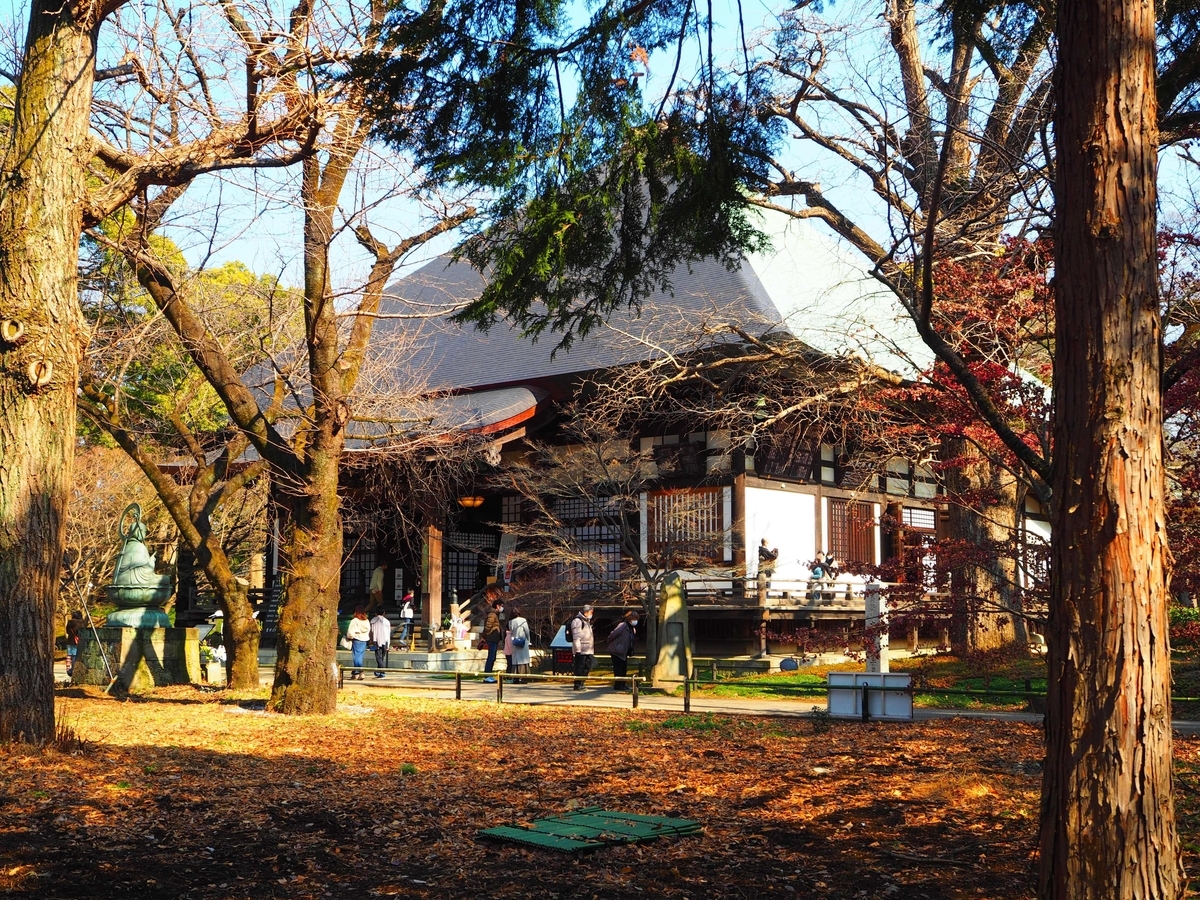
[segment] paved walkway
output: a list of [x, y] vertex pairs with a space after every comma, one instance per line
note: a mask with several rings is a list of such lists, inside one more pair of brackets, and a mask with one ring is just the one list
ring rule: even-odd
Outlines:
[[[515, 685], [505, 682], [502, 702], [539, 706], [577, 706], [632, 709], [632, 695], [614, 691], [610, 685], [593, 682], [579, 692], [572, 691], [572, 680], [555, 682], [546, 681]], [[344, 681], [343, 696], [353, 694], [359, 702], [368, 702], [371, 694], [386, 693], [390, 695], [454, 700], [455, 679], [446, 673], [390, 670], [384, 678], [376, 679], [367, 667], [364, 681]], [[708, 697], [700, 694], [691, 699], [691, 713], [785, 717], [811, 717], [813, 706], [825, 706], [821, 695], [795, 700]], [[920, 721], [957, 717], [1041, 724], [1043, 715], [1029, 712], [916, 708], [913, 719]], [[460, 699], [475, 702], [497, 702], [498, 685], [485, 683], [478, 677], [463, 677]], [[683, 713], [683, 695], [643, 694], [639, 695], [639, 709]], [[1200, 736], [1200, 721], [1174, 720], [1172, 725], [1177, 734], [1190, 737]], [[271, 685], [274, 674], [273, 666], [261, 665], [260, 680], [265, 687]], [[66, 680], [65, 667], [59, 662], [55, 667], [55, 678], [60, 683]]]
[[[502, 702], [541, 706], [577, 706], [628, 709], [632, 707], [632, 695], [615, 692], [609, 684], [592, 683], [580, 692], [573, 691], [571, 679], [559, 682], [532, 682], [520, 685], [504, 684]], [[370, 694], [383, 692], [395, 696], [428, 697], [454, 700], [455, 681], [445, 673], [390, 671], [384, 678], [376, 679], [366, 667], [364, 681], [345, 681], [343, 694], [356, 693], [362, 702], [368, 702]], [[821, 695], [795, 700], [777, 699], [723, 698], [693, 695], [690, 712], [779, 717], [807, 717], [812, 715], [812, 706], [825, 706]], [[955, 717], [1041, 724], [1044, 717], [1039, 713], [979, 710], [915, 708], [914, 720], [923, 721]], [[463, 677], [462, 701], [497, 702], [498, 685], [485, 683], [479, 678]], [[639, 708], [683, 713], [683, 695], [643, 694], [639, 694]], [[1200, 736], [1200, 721], [1174, 720], [1173, 729], [1182, 736]], [[263, 666], [259, 669], [264, 684], [271, 684], [273, 667]]]

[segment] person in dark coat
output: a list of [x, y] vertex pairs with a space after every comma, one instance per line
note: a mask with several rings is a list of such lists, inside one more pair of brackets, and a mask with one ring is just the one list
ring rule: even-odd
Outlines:
[[758, 583], [760, 591], [764, 591], [770, 588], [770, 581], [774, 574], [779, 552], [777, 548], [769, 548], [767, 539], [763, 538], [758, 549]]
[[[618, 679], [623, 678], [627, 675], [628, 667], [628, 658], [632, 653], [636, 638], [636, 627], [638, 623], [638, 613], [630, 610], [610, 633], [606, 643], [611, 657], [614, 675]], [[630, 691], [628, 682], [616, 681], [614, 685], [614, 690], [621, 691]]]
[[503, 638], [500, 616], [503, 611], [503, 601], [490, 588], [486, 597], [492, 601], [484, 622], [481, 636], [487, 647], [487, 655], [484, 671], [487, 675], [484, 682], [495, 683], [495, 679], [492, 675], [500, 642]]

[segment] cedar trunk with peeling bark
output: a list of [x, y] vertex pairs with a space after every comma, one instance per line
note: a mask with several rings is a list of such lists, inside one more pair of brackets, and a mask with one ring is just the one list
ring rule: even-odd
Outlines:
[[0, 742], [19, 739], [42, 744], [54, 735], [53, 674], [53, 613], [58, 593], [67, 497], [71, 479], [76, 421], [76, 384], [84, 327], [78, 301], [76, 276], [84, 177], [94, 63], [93, 31], [68, 1], [36, 0], [31, 4], [29, 32], [0, 192], [0, 456]]
[[1051, 613], [1049, 631], [1048, 741], [1041, 818], [1041, 896], [1049, 898], [1176, 898], [1182, 891], [1172, 796], [1172, 749], [1166, 577], [1168, 562], [1164, 513], [1160, 384], [1161, 344], [1156, 263], [1155, 9], [1150, 0], [1069, 0], [1059, 6], [1057, 93], [1055, 442]]

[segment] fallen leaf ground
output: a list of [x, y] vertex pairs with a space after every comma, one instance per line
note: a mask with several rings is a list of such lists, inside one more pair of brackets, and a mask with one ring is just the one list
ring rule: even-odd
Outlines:
[[[21, 898], [155, 898], [496, 897], [597, 898], [652, 897], [989, 898], [1031, 897], [1040, 770], [1040, 729], [1031, 725], [964, 720], [894, 724], [835, 723], [823, 733], [810, 721], [467, 703], [350, 694], [336, 716], [288, 718], [261, 713], [261, 701], [179, 687], [145, 700], [119, 701], [76, 688], [60, 696], [60, 719], [84, 740], [73, 752], [0, 748], [0, 892]], [[476, 829], [562, 812], [573, 803], [701, 820], [704, 835], [572, 856], [478, 840]], [[1200, 764], [1200, 742], [1179, 740], [1176, 752], [1191, 771]]]

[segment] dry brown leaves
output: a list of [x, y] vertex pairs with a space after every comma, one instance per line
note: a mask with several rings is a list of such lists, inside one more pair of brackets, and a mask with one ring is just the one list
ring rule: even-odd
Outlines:
[[[1027, 725], [963, 720], [911, 724], [839, 724], [819, 735], [807, 721], [464, 703], [353, 694], [334, 717], [286, 718], [245, 709], [224, 695], [177, 688], [150, 701], [124, 702], [91, 694], [60, 698], [61, 718], [89, 742], [79, 753], [0, 750], [0, 889], [21, 897], [231, 898], [414, 897], [759, 897], [765, 895], [858, 898], [1030, 897], [1042, 752], [1038, 728]], [[573, 803], [701, 820], [704, 836], [605, 850], [579, 857], [479, 841], [476, 829], [560, 812]]]

